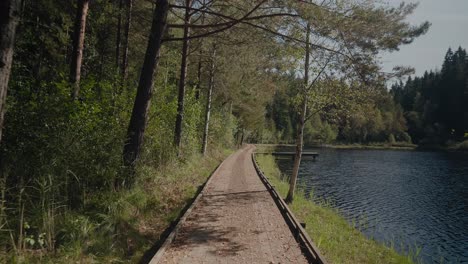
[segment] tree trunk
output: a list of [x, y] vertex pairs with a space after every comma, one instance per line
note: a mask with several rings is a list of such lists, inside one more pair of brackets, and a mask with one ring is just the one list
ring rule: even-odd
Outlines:
[[16, 29], [19, 20], [19, 16], [21, 0], [2, 0], [0, 3], [0, 143], [2, 136], [2, 131], [4, 120], [5, 108], [7, 93], [9, 79], [13, 57], [13, 52]]
[[176, 123], [174, 137], [174, 143], [178, 153], [180, 156], [180, 152], [182, 133], [183, 125], [184, 105], [185, 89], [187, 73], [188, 61], [187, 59], [188, 55], [189, 42], [188, 38], [190, 34], [190, 28], [188, 25], [190, 22], [190, 12], [189, 8], [192, 0], [185, 0], [186, 4], [185, 17], [184, 16], [185, 23], [184, 32], [183, 36], [184, 36], [182, 51], [180, 77], [178, 88], [178, 102]]
[[241, 134], [240, 147], [244, 146], [243, 145], [244, 141], [244, 130], [243, 128]]
[[201, 87], [202, 71], [203, 66], [202, 63], [203, 50], [201, 49], [199, 54], [199, 58], [197, 68], [197, 81], [195, 89], [195, 96], [196, 100], [199, 100], [200, 96]]
[[310, 53], [310, 43], [309, 45], [310, 37], [309, 39], [310, 31], [310, 24], [307, 24], [306, 37], [305, 61], [304, 70], [304, 79], [303, 96], [301, 108], [300, 118], [298, 126], [296, 141], [296, 148], [292, 173], [289, 184], [290, 184], [288, 193], [286, 199], [285, 198], [286, 203], [292, 203], [294, 196], [302, 155], [303, 149], [303, 135], [307, 110], [307, 105], [308, 101], [307, 94], [307, 89], [309, 82]]
[[121, 37], [121, 32], [122, 16], [122, 12], [123, 0], [119, 0], [118, 18], [117, 29], [116, 48], [116, 52], [115, 56], [116, 62], [116, 67], [119, 68], [120, 58]]
[[[195, 99], [198, 101], [200, 97], [202, 77], [202, 73], [203, 63], [202, 64], [203, 56], [203, 39], [200, 39], [199, 42], [200, 47], [199, 48], [199, 53], [197, 69], [197, 83], [195, 87]], [[205, 13], [201, 13], [201, 24], [204, 25], [205, 17]], [[202, 1], [202, 6], [206, 5], [205, 1]]]
[[73, 42], [73, 46], [72, 59], [70, 69], [70, 82], [72, 85], [72, 98], [75, 99], [78, 97], [80, 88], [81, 69], [82, 63], [83, 51], [85, 34], [87, 13], [88, 15], [89, 0], [78, 0], [78, 4], [77, 13], [75, 20], [75, 25]]
[[[158, 66], [159, 56], [162, 40], [167, 24], [167, 15], [169, 7], [168, 0], [157, 0], [153, 15], [153, 19], [150, 36], [148, 42], [144, 63], [142, 68], [138, 87], [124, 147], [123, 155], [124, 165], [131, 168], [134, 172], [135, 163], [139, 156], [142, 146], [145, 129], [147, 125], [151, 97], [153, 92], [154, 76]], [[117, 183], [118, 188], [125, 184], [125, 180]], [[131, 185], [131, 180], [127, 182]]]
[[211, 108], [212, 94], [214, 83], [214, 79], [215, 61], [216, 49], [214, 46], [213, 49], [211, 61], [211, 67], [209, 73], [209, 80], [207, 98], [205, 116], [205, 125], [203, 135], [202, 150], [202, 154], [205, 155], [206, 153], [207, 145], [208, 143], [209, 125], [210, 116], [211, 112]]
[[122, 77], [122, 84], [123, 86], [128, 76], [128, 64], [129, 42], [129, 35], [131, 23], [132, 15], [133, 0], [127, 0], [126, 15], [126, 20], [124, 36], [124, 40], [122, 50], [123, 50], [122, 59], [122, 73], [121, 71]]

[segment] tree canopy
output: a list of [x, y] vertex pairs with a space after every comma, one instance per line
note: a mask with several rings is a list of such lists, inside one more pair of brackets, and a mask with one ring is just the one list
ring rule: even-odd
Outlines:
[[[393, 6], [374, 0], [258, 0], [160, 0], [150, 1], [116, 0], [32, 1], [4, 0], [0, 6], [1, 51], [0, 72], [1, 145], [0, 150], [0, 253], [26, 254], [30, 249], [52, 254], [59, 249], [81, 245], [80, 254], [116, 254], [122, 259], [132, 254], [125, 236], [138, 224], [131, 221], [144, 209], [167, 213], [160, 201], [168, 198], [152, 194], [150, 201], [141, 198], [153, 173], [162, 171], [169, 164], [183, 164], [203, 153], [209, 157], [244, 142], [292, 142], [301, 130], [306, 143], [339, 140], [365, 142], [386, 140], [393, 136], [395, 140], [407, 141], [405, 117], [408, 121], [409, 132], [416, 141], [424, 137], [421, 131], [428, 123], [433, 134], [444, 133], [449, 137], [462, 137], [464, 128], [458, 120], [466, 118], [466, 97], [466, 51], [449, 52], [440, 73], [430, 73], [393, 89], [394, 101], [384, 87], [387, 76], [381, 72], [377, 54], [382, 51], [397, 51], [400, 45], [408, 44], [428, 30], [430, 24], [411, 25], [406, 19], [416, 8], [416, 3]], [[91, 235], [116, 238], [116, 242], [105, 249], [86, 241]], [[128, 215], [117, 215], [116, 210], [129, 207]], [[450, 87], [450, 95], [443, 93], [440, 87]], [[82, 233], [95, 225], [94, 232]], [[178, 190], [181, 197], [188, 190]]]
[[402, 106], [407, 120], [409, 133], [416, 143], [437, 144], [443, 144], [448, 140], [456, 141], [464, 138], [468, 129], [468, 111], [467, 107], [468, 103], [468, 57], [465, 49], [460, 47], [454, 52], [450, 47], [445, 56], [442, 66], [440, 70], [425, 72], [423, 76], [410, 77], [405, 83], [401, 82], [394, 84], [391, 89], [395, 101]]

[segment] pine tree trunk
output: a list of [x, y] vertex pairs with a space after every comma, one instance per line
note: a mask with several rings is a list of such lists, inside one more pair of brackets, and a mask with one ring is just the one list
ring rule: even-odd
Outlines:
[[20, 6], [21, 2], [20, 0], [1, 0], [0, 3], [0, 143], [2, 136], [2, 131], [4, 120], [5, 108], [9, 79], [13, 57], [13, 52], [16, 29], [19, 19]]
[[121, 71], [122, 77], [122, 84], [123, 86], [128, 76], [128, 65], [129, 43], [129, 35], [131, 23], [132, 16], [133, 0], [127, 0], [126, 15], [126, 20], [124, 36], [124, 40], [122, 50], [123, 51], [122, 58], [122, 73]]
[[291, 203], [294, 199], [294, 195], [302, 156], [303, 148], [303, 135], [307, 110], [307, 105], [308, 101], [307, 94], [307, 89], [309, 82], [310, 53], [310, 43], [309, 45], [310, 37], [309, 39], [310, 31], [310, 25], [308, 23], [306, 33], [306, 47], [305, 54], [304, 77], [304, 82], [302, 103], [301, 108], [300, 119], [298, 125], [296, 141], [296, 149], [295, 153], [293, 169], [289, 184], [290, 184], [288, 193], [286, 199], [285, 198], [286, 203]]
[[115, 56], [116, 62], [116, 67], [119, 68], [120, 58], [121, 37], [121, 32], [122, 16], [122, 12], [123, 0], [119, 0], [118, 19], [117, 27], [117, 31], [116, 36], [117, 34], [116, 43], [116, 52]]
[[176, 123], [174, 137], [174, 144], [176, 148], [179, 155], [180, 155], [180, 151], [182, 134], [183, 126], [184, 108], [186, 77], [187, 77], [188, 57], [189, 42], [188, 38], [190, 34], [190, 28], [187, 26], [190, 22], [190, 13], [188, 7], [192, 6], [191, 5], [191, 0], [185, 0], [186, 4], [186, 8], [184, 20], [185, 20], [184, 35], [183, 33], [184, 39], [182, 49], [181, 65], [180, 74], [180, 78], [178, 88], [178, 102]]
[[[154, 11], [150, 37], [149, 38], [143, 66], [141, 72], [139, 83], [126, 138], [123, 155], [124, 165], [134, 170], [135, 163], [139, 156], [143, 142], [144, 134], [147, 125], [150, 102], [153, 92], [154, 76], [158, 66], [159, 56], [162, 40], [167, 24], [167, 15], [169, 7], [168, 0], [157, 0]], [[133, 179], [129, 179], [129, 181], [122, 181], [116, 183], [119, 188], [126, 183], [131, 184]]]
[[206, 153], [207, 145], [208, 143], [209, 125], [211, 111], [211, 107], [212, 95], [214, 83], [215, 58], [216, 53], [216, 49], [214, 46], [211, 61], [211, 66], [209, 74], [209, 80], [207, 98], [205, 114], [205, 125], [203, 134], [202, 149], [202, 154], [205, 155]]
[[72, 98], [76, 99], [78, 97], [80, 88], [81, 70], [83, 53], [86, 23], [87, 13], [88, 15], [89, 0], [78, 0], [78, 4], [77, 13], [75, 20], [75, 25], [73, 42], [73, 46], [72, 59], [70, 69], [70, 82], [72, 85]]

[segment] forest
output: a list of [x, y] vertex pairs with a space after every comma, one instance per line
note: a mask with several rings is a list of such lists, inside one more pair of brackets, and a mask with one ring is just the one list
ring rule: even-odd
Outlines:
[[[440, 70], [426, 72], [420, 77], [409, 76], [406, 81], [400, 80], [391, 85], [389, 90], [386, 85], [381, 87], [371, 96], [367, 96], [368, 101], [353, 105], [352, 115], [344, 116], [331, 116], [326, 110], [315, 114], [305, 127], [305, 143], [309, 145], [338, 142], [345, 143], [359, 143], [363, 144], [384, 142], [393, 143], [400, 142], [413, 143], [423, 146], [447, 146], [468, 139], [468, 57], [465, 49], [459, 47], [455, 52], [449, 47]], [[294, 142], [296, 131], [296, 127], [292, 125], [297, 118], [294, 103], [289, 98], [293, 97], [294, 91], [290, 89], [276, 91], [272, 101], [268, 103], [266, 116], [268, 131], [261, 140], [288, 143]], [[298, 82], [292, 74], [289, 78], [292, 83]]]
[[[311, 116], [309, 121], [305, 124], [304, 139], [304, 143], [308, 146], [315, 146], [325, 144], [368, 144], [373, 143], [408, 144], [412, 143], [411, 137], [407, 132], [407, 122], [402, 108], [399, 103], [394, 101], [393, 97], [384, 84], [370, 93], [366, 94], [365, 99], [359, 99], [347, 104], [348, 111], [339, 111], [335, 108], [328, 111], [320, 111]], [[294, 143], [295, 137], [297, 132], [296, 128], [293, 124], [297, 118], [294, 102], [287, 98], [291, 98], [291, 90], [279, 91], [274, 95], [273, 100], [267, 106], [266, 120], [269, 126], [268, 133], [262, 140], [286, 143]]]
[[[441, 71], [394, 86], [390, 93], [386, 88], [387, 80], [412, 73], [410, 68], [399, 66], [390, 74], [381, 71], [377, 53], [397, 51], [400, 45], [408, 44], [428, 30], [431, 23], [412, 25], [404, 20], [417, 8], [416, 4], [389, 5], [369, 0], [357, 1], [345, 0], [331, 1], [163, 0], [88, 0], [64, 1], [42, 0], [3, 0], [0, 5], [0, 128], [0, 262], [137, 261], [158, 239], [192, 197], [214, 167], [229, 151], [246, 142], [259, 143], [295, 142], [299, 145], [320, 142], [419, 142], [429, 138], [461, 140], [465, 128], [459, 120], [466, 120], [466, 103], [450, 101], [466, 94], [466, 52], [462, 50], [448, 54]], [[454, 93], [440, 93], [448, 86]]]
[[460, 47], [454, 52], [450, 47], [445, 56], [441, 69], [433, 71], [425, 72], [423, 76], [413, 78], [409, 77], [406, 83], [400, 82], [393, 85], [391, 91], [395, 102], [401, 106], [404, 111], [408, 132], [415, 143], [423, 145], [443, 145], [449, 142], [457, 142], [468, 138], [468, 57], [465, 49]]

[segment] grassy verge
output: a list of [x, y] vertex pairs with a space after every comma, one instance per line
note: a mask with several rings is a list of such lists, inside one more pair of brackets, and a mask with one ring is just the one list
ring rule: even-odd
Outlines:
[[[303, 194], [299, 191], [296, 195], [293, 204], [289, 207], [301, 221], [306, 223], [306, 230], [326, 259], [331, 263], [414, 263], [413, 257], [400, 255], [395, 250], [384, 245], [374, 240], [366, 238], [363, 234], [353, 227], [341, 216], [337, 210], [332, 208], [325, 203], [321, 204], [317, 204], [305, 198]], [[264, 155], [258, 155], [256, 158], [259, 165], [272, 184], [281, 195], [285, 197], [288, 190], [288, 184], [281, 180], [281, 174], [272, 156]]]
[[230, 151], [226, 150], [213, 150], [205, 157], [195, 155], [183, 161], [175, 160], [163, 166], [140, 165], [138, 173], [139, 177], [134, 187], [129, 190], [117, 192], [96, 192], [82, 211], [56, 216], [57, 224], [61, 228], [57, 237], [62, 240], [56, 242], [62, 245], [53, 252], [38, 249], [21, 252], [20, 254], [0, 252], [0, 263], [136, 263], [140, 261], [145, 253], [160, 240], [163, 233], [179, 215], [185, 206], [192, 201], [198, 189], [206, 180], [220, 162], [226, 158]]

